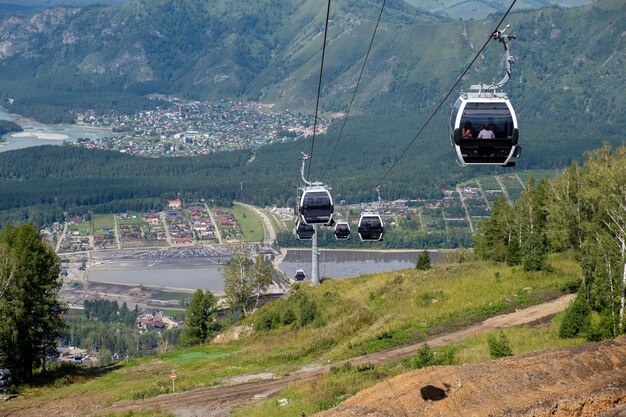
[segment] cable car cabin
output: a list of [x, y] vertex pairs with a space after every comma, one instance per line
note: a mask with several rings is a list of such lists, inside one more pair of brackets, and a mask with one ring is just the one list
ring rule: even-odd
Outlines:
[[307, 224], [328, 224], [332, 222], [332, 217], [334, 209], [331, 195], [327, 188], [323, 186], [315, 186], [311, 187], [306, 187], [303, 191], [300, 202], [299, 211], [301, 219]]
[[358, 226], [358, 233], [361, 241], [382, 241], [384, 233], [384, 227], [382, 219], [380, 215], [376, 213], [371, 213], [365, 212], [360, 215]]
[[350, 227], [348, 222], [344, 220], [340, 220], [335, 224], [334, 229], [334, 233], [336, 240], [347, 240], [350, 238], [351, 230], [350, 232]]
[[474, 165], [499, 165], [509, 167], [516, 164], [511, 160], [520, 156], [522, 147], [518, 142], [518, 126], [516, 116], [513, 108], [505, 93], [481, 92], [483, 93], [462, 93], [453, 108], [450, 119], [450, 133], [451, 143], [455, 149], [458, 160], [461, 166]]
[[294, 234], [298, 240], [311, 240], [315, 232], [314, 227], [305, 223], [299, 218], [294, 228]]
[[301, 281], [305, 280], [306, 276], [304, 270], [300, 269], [298, 269], [295, 274], [294, 279], [296, 281]]

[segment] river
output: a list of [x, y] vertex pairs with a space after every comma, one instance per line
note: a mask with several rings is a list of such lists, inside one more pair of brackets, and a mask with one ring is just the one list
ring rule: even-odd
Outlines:
[[[136, 261], [130, 262], [126, 260], [120, 263], [99, 265], [89, 269], [88, 275], [89, 281], [133, 285], [143, 284], [149, 286], [159, 286], [171, 288], [193, 289], [200, 288], [219, 293], [223, 293], [223, 278], [222, 271], [224, 259], [208, 258], [195, 258], [191, 260], [181, 260], [180, 263]], [[319, 258], [320, 276], [338, 279], [414, 267], [420, 251], [362, 251], [340, 250], [322, 250]], [[311, 250], [290, 249], [278, 268], [292, 279], [298, 267], [304, 269], [308, 279], [311, 269]], [[430, 252], [431, 262], [436, 262], [442, 258], [443, 254], [438, 252]]]
[[29, 119], [7, 113], [4, 109], [0, 108], [0, 119], [13, 121], [19, 124], [25, 130], [22, 132], [12, 132], [1, 137], [6, 141], [0, 143], [0, 152], [36, 146], [49, 145], [62, 145], [64, 141], [76, 143], [79, 138], [100, 138], [112, 135], [111, 130], [104, 128], [96, 128], [83, 126], [63, 124], [55, 125], [45, 125]]

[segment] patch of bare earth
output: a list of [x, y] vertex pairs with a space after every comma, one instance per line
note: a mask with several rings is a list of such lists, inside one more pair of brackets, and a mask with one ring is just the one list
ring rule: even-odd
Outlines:
[[553, 417], [626, 417], [626, 335], [614, 340], [555, 350], [549, 350], [472, 365], [436, 367], [429, 367], [398, 376], [369, 388], [348, 399], [334, 409], [315, 415], [319, 417], [343, 417], [364, 416], [373, 417], [416, 416], [425, 417], [434, 416]]

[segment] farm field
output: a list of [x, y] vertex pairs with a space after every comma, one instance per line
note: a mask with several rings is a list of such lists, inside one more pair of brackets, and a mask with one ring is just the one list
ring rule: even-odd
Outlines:
[[235, 205], [229, 209], [231, 211], [240, 227], [241, 232], [243, 233], [243, 237], [246, 242], [262, 242], [264, 237], [263, 225], [258, 215], [244, 207], [239, 205]]

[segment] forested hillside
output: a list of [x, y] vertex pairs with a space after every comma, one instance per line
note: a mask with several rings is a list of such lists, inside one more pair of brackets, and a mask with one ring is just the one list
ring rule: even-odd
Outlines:
[[[626, 327], [626, 146], [612, 149], [607, 145], [589, 155], [584, 165], [573, 164], [553, 180], [544, 180], [538, 183], [530, 182], [526, 190], [514, 206], [510, 207], [502, 200], [494, 207], [492, 215], [481, 227], [474, 245], [476, 254], [482, 259], [506, 262], [511, 265], [521, 265], [524, 270], [546, 270], [547, 253], [574, 250], [578, 255], [582, 271], [582, 281], [577, 300], [569, 309], [560, 331], [562, 337], [573, 337], [582, 334], [591, 340], [598, 340], [623, 334]], [[591, 310], [598, 312], [592, 319]]]

